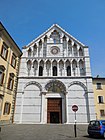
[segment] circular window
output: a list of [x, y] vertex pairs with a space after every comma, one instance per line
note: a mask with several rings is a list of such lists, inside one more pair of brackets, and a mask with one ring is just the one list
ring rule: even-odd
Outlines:
[[59, 52], [60, 51], [58, 47], [55, 46], [51, 48], [51, 52], [53, 55], [57, 55]]

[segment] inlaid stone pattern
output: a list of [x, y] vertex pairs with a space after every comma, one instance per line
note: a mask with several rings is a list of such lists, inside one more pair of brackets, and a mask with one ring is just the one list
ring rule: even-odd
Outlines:
[[[82, 43], [68, 33], [58, 25], [54, 23], [50, 28], [37, 38], [24, 47], [22, 51], [23, 53], [21, 60], [19, 75], [18, 80], [18, 87], [16, 100], [15, 115], [14, 119], [15, 123], [43, 123], [41, 124], [47, 123], [51, 123], [53, 116], [58, 120], [54, 122], [65, 123], [74, 123], [74, 113], [72, 110], [72, 105], [78, 105], [77, 118], [77, 123], [86, 123], [90, 120], [95, 118], [94, 103], [94, 99], [92, 85], [90, 62], [89, 50], [87, 46]], [[56, 112], [56, 109], [53, 110], [53, 112], [49, 113], [48, 108], [48, 99], [59, 99], [61, 102], [61, 107], [60, 111]], [[54, 101], [50, 106], [53, 107]], [[59, 116], [59, 112], [62, 114]]]

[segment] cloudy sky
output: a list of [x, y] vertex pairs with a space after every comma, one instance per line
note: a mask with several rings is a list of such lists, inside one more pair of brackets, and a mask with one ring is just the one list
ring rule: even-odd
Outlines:
[[20, 48], [21, 48], [29, 43], [34, 39], [45, 31], [51, 26], [56, 23], [81, 42], [86, 45], [89, 46], [90, 56], [91, 60], [92, 76], [95, 76], [100, 75], [100, 77], [105, 77], [105, 0], [0, 0], [0, 19], [3, 24], [13, 38]]

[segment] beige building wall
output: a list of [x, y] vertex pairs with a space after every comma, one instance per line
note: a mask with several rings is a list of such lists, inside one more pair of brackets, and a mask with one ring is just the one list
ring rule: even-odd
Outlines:
[[13, 120], [14, 111], [15, 99], [17, 87], [17, 79], [19, 68], [20, 58], [22, 53], [18, 46], [17, 45], [9, 34], [1, 22], [0, 24], [0, 122], [12, 122]]
[[105, 121], [105, 78], [93, 78], [93, 88], [94, 92], [95, 104], [96, 118], [99, 119], [103, 120], [104, 119]]

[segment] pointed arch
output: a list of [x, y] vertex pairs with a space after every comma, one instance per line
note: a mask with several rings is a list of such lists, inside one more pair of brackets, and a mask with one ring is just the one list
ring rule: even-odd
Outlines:
[[77, 49], [77, 45], [78, 44], [74, 43], [73, 48], [73, 52], [74, 56], [77, 56], [78, 54]]
[[33, 47], [33, 56], [35, 56], [37, 52], [37, 46], [35, 42], [35, 45]]
[[69, 60], [67, 60], [66, 63], [66, 68], [67, 76], [71, 76], [71, 64]]
[[33, 61], [29, 60], [28, 59], [27, 64], [28, 75], [29, 77], [31, 69], [32, 63], [32, 62]]
[[53, 76], [57, 76], [57, 61], [55, 59], [52, 63]]
[[72, 67], [73, 75], [76, 76], [77, 74], [77, 61], [74, 59], [72, 62]]
[[83, 50], [80, 46], [79, 51], [79, 56], [83, 56]]
[[46, 69], [49, 70], [51, 66], [51, 64], [50, 60], [47, 60], [46, 63]]
[[72, 45], [72, 40], [70, 38], [68, 41], [68, 45]]
[[47, 37], [48, 39], [47, 35], [45, 35], [44, 40], [44, 42], [47, 42]]
[[42, 40], [40, 38], [39, 45], [39, 46], [42, 45]]
[[47, 76], [51, 75], [50, 74], [51, 64], [50, 60], [47, 60], [46, 62], [46, 66]]
[[38, 67], [38, 61], [36, 60], [34, 60], [33, 64], [33, 68], [36, 70]]
[[72, 64], [72, 68], [75, 69], [76, 69], [77, 65], [77, 61], [74, 59], [73, 58]]
[[60, 73], [59, 71], [61, 77], [63, 74], [64, 66], [64, 62], [65, 61], [61, 60], [59, 62], [59, 67]]
[[60, 60], [59, 62], [59, 66], [60, 70], [64, 68], [64, 64], [63, 60]]
[[68, 43], [68, 56], [71, 56], [72, 54], [72, 42], [69, 38]]
[[39, 76], [43, 76], [44, 63], [44, 61], [42, 59], [39, 64]]
[[32, 49], [30, 47], [28, 50], [28, 57], [31, 57], [32, 51]]
[[63, 41], [66, 41], [67, 39], [65, 35], [63, 37]]
[[27, 61], [27, 66], [28, 70], [31, 70], [32, 61], [30, 60]]
[[79, 69], [81, 77], [83, 75], [85, 75], [85, 66], [84, 61], [80, 59], [79, 64]]

